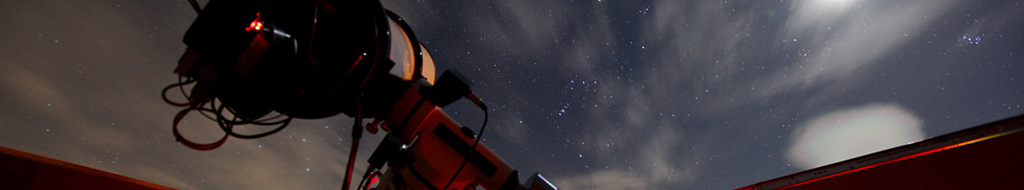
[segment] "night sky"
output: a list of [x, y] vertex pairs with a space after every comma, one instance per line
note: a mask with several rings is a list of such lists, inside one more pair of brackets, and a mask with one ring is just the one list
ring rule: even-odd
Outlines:
[[[807, 169], [1024, 113], [1024, 1], [876, 0], [691, 1], [655, 0], [524, 1], [520, 0], [467, 1], [414, 1], [384, 0], [383, 5], [404, 17], [431, 53], [439, 71], [457, 69], [475, 82], [474, 92], [493, 109], [483, 142], [526, 176], [538, 171], [562, 189], [733, 189]], [[179, 109], [161, 101], [160, 90], [178, 79], [172, 71], [186, 46], [180, 40], [196, 15], [185, 0], [5, 1], [0, 1], [0, 134], [0, 145], [181, 189], [338, 189], [341, 182], [350, 142], [348, 131], [353, 119], [340, 115], [320, 120], [298, 120], [278, 134], [255, 140], [230, 139], [223, 147], [212, 151], [195, 151], [175, 142], [170, 129], [173, 116]], [[212, 122], [190, 115], [181, 128], [188, 138], [211, 141], [222, 135]], [[456, 120], [478, 129], [484, 115], [464, 100], [444, 109]], [[362, 173], [367, 157], [383, 135], [364, 137], [355, 173]]]

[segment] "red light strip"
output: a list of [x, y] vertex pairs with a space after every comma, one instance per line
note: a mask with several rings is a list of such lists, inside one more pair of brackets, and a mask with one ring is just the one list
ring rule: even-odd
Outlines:
[[872, 168], [879, 166], [901, 161], [926, 155], [951, 149], [999, 137], [1007, 135], [1018, 132], [1024, 130], [1024, 129], [1016, 129], [1018, 130], [1009, 131], [984, 137], [954, 144], [918, 153], [870, 165], [846, 171], [841, 172], [818, 178], [786, 186], [778, 189], [787, 189], [811, 183], [827, 179]]
[[364, 56], [358, 56], [357, 59], [350, 68], [347, 73], [347, 74], [351, 74], [352, 72], [359, 63], [363, 57]]

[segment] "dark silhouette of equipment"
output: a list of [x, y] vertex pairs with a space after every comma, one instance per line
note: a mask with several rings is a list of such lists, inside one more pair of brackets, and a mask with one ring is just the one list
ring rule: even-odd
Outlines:
[[[163, 90], [165, 102], [184, 108], [175, 117], [172, 127], [176, 140], [193, 149], [212, 150], [223, 144], [229, 136], [246, 139], [263, 137], [281, 131], [293, 118], [315, 119], [344, 114], [355, 119], [352, 129], [353, 141], [342, 189], [348, 189], [357, 147], [364, 129], [364, 118], [375, 119], [366, 129], [373, 134], [384, 130], [386, 136], [370, 158], [370, 164], [357, 189], [471, 189], [478, 186], [488, 189], [557, 189], [537, 173], [524, 185], [519, 184], [518, 172], [480, 142], [487, 120], [487, 106], [471, 92], [469, 82], [459, 72], [445, 71], [435, 83], [433, 62], [429, 53], [402, 18], [385, 8], [376, 0], [313, 0], [291, 1], [247, 0], [212, 0], [202, 9], [194, 0], [189, 1], [200, 14], [186, 33], [183, 41], [188, 47], [174, 72], [180, 75], [179, 83], [168, 86]], [[198, 112], [219, 125], [226, 135], [211, 143], [196, 143], [185, 138], [178, 132], [177, 125], [190, 112]], [[447, 116], [441, 108], [465, 97], [485, 112], [484, 123], [478, 134]], [[278, 126], [266, 132], [255, 134], [241, 134], [234, 131], [236, 125], [261, 125]], [[176, 102], [167, 97], [167, 92], [178, 88], [188, 101]]]

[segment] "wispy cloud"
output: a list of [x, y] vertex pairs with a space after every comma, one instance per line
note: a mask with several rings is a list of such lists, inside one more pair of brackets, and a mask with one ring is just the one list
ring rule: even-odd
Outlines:
[[877, 60], [914, 39], [928, 26], [955, 4], [951, 1], [868, 2], [839, 0], [833, 1], [807, 0], [805, 1], [793, 1], [794, 13], [787, 21], [783, 30], [775, 40], [781, 46], [793, 44], [800, 48], [797, 52], [781, 52], [797, 58], [790, 63], [784, 63], [789, 69], [773, 73], [768, 79], [755, 83], [763, 88], [757, 93], [769, 97], [793, 90], [804, 90], [816, 86], [862, 80], [865, 76], [856, 74], [874, 67], [897, 63]]
[[[576, 138], [588, 144], [575, 146], [582, 151], [600, 155], [616, 155], [606, 159], [593, 161], [591, 165], [615, 165], [627, 168], [599, 169], [595, 172], [562, 179], [565, 186], [585, 188], [610, 189], [649, 188], [668, 183], [692, 183], [698, 180], [703, 166], [695, 163], [715, 161], [706, 159], [712, 155], [731, 156], [730, 150], [698, 148], [709, 142], [735, 141], [736, 137], [721, 134], [736, 134], [730, 126], [699, 126], [694, 124], [708, 124], [703, 117], [724, 117], [715, 113], [735, 113], [787, 94], [804, 91], [811, 96], [803, 99], [826, 99], [839, 91], [828, 86], [848, 86], [866, 76], [856, 74], [879, 64], [897, 64], [876, 61], [881, 57], [907, 43], [953, 5], [948, 1], [920, 1], [879, 4], [857, 1], [827, 3], [820, 1], [793, 1], [793, 10], [775, 9], [766, 5], [743, 5], [714, 2], [656, 1], [650, 15], [640, 16], [637, 40], [635, 47], [621, 43], [615, 51], [636, 47], [645, 61], [628, 63], [637, 68], [626, 81], [595, 72], [589, 72], [602, 81], [597, 93], [587, 98], [597, 98], [599, 107], [588, 109], [590, 122], [582, 124], [594, 132]], [[579, 50], [574, 56], [607, 56], [609, 51], [587, 47], [575, 47]], [[566, 60], [568, 64], [594, 65], [586, 59]], [[620, 178], [629, 185], [615, 185], [606, 182], [612, 178]], [[779, 119], [765, 115], [752, 117], [767, 121]], [[662, 134], [671, 134], [674, 139], [686, 138], [692, 140], [667, 140]], [[585, 39], [592, 36], [571, 36], [567, 39]], [[797, 104], [780, 108], [803, 109]], [[767, 129], [755, 128], [750, 130], [755, 133]], [[822, 91], [808, 91], [812, 88], [826, 88]], [[709, 103], [707, 107], [687, 106]], [[793, 11], [782, 13], [768, 13], [772, 11]], [[644, 167], [654, 163], [658, 163], [657, 167]]]

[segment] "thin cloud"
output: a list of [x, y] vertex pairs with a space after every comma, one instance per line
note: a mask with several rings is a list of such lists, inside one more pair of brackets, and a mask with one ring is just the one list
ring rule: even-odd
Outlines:
[[[793, 63], [789, 63], [791, 69], [774, 73], [769, 79], [755, 85], [767, 87], [760, 91], [761, 95], [770, 97], [791, 90], [801, 90], [821, 85], [842, 82], [858, 81], [856, 73], [880, 64], [900, 64], [891, 62], [877, 61], [877, 59], [902, 46], [917, 36], [938, 17], [952, 7], [953, 2], [949, 1], [878, 2], [874, 5], [869, 2], [851, 3], [844, 1], [828, 1], [844, 3], [820, 3], [823, 1], [793, 1], [796, 13], [787, 21], [784, 31], [775, 41], [795, 43], [804, 51], [796, 52], [783, 52], [806, 58], [802, 59], [795, 59]], [[822, 11], [836, 8], [834, 12]]]

